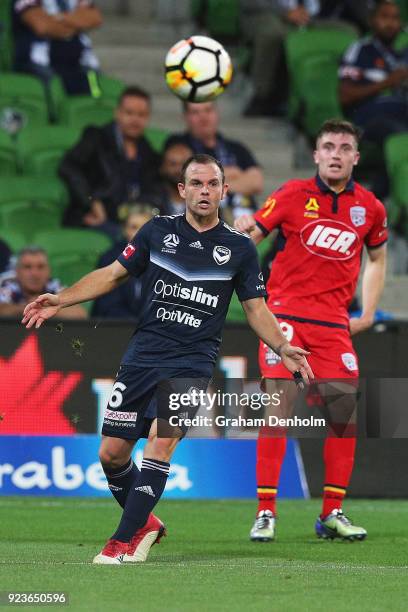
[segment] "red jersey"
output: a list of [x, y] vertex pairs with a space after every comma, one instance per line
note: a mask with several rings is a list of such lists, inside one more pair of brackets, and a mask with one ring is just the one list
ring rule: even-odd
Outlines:
[[370, 249], [380, 247], [387, 239], [387, 225], [385, 207], [373, 194], [351, 179], [341, 194], [336, 194], [318, 176], [310, 179], [289, 181], [269, 196], [264, 205], [253, 217], [265, 236], [275, 228], [279, 229], [278, 252], [273, 262], [267, 286], [269, 309], [276, 314], [290, 315], [317, 322], [337, 323], [348, 325], [348, 307], [354, 295], [360, 270], [363, 245]]

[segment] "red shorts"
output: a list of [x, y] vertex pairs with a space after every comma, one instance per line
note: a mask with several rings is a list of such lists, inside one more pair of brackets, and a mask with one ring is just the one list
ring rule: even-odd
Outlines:
[[[285, 336], [292, 345], [306, 349], [311, 353], [307, 358], [316, 379], [331, 379], [358, 378], [358, 359], [353, 347], [349, 331], [346, 327], [333, 327], [326, 325], [294, 320], [290, 317], [286, 318], [278, 316], [278, 321]], [[259, 349], [259, 365], [262, 376], [268, 378], [291, 379], [292, 375], [281, 362], [280, 357], [261, 341]]]

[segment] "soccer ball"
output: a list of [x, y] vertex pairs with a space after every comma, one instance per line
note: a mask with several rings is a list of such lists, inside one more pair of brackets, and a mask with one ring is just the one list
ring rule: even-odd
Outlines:
[[168, 52], [165, 61], [166, 82], [171, 91], [181, 99], [192, 102], [205, 102], [213, 99], [222, 93], [230, 82], [232, 77], [232, 65], [230, 57], [222, 45], [213, 39], [203, 36], [193, 36], [175, 44]]

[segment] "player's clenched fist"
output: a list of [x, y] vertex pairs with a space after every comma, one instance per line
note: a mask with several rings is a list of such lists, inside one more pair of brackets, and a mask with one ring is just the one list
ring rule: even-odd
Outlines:
[[61, 308], [59, 296], [49, 293], [40, 295], [35, 301], [30, 303], [25, 307], [23, 315], [22, 323], [26, 325], [27, 328], [31, 328], [35, 324], [36, 329], [40, 327], [44, 321], [54, 316]]
[[249, 234], [255, 229], [256, 225], [254, 218], [250, 215], [243, 215], [235, 220], [234, 225], [236, 229], [242, 232]]

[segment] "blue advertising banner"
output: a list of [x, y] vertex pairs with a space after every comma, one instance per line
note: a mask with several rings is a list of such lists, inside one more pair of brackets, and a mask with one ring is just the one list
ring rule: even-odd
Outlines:
[[[99, 436], [95, 434], [67, 436], [5, 436], [1, 438], [0, 453], [0, 495], [77, 496], [110, 496], [103, 472], [98, 461]], [[186, 439], [179, 444], [174, 455], [165, 494], [166, 498], [255, 498], [256, 487], [255, 476], [255, 440], [212, 440]], [[281, 477], [280, 496], [298, 498], [308, 497], [308, 490], [303, 471], [303, 465], [297, 441], [289, 440]], [[143, 445], [138, 445], [135, 455], [136, 464], [141, 464]]]

